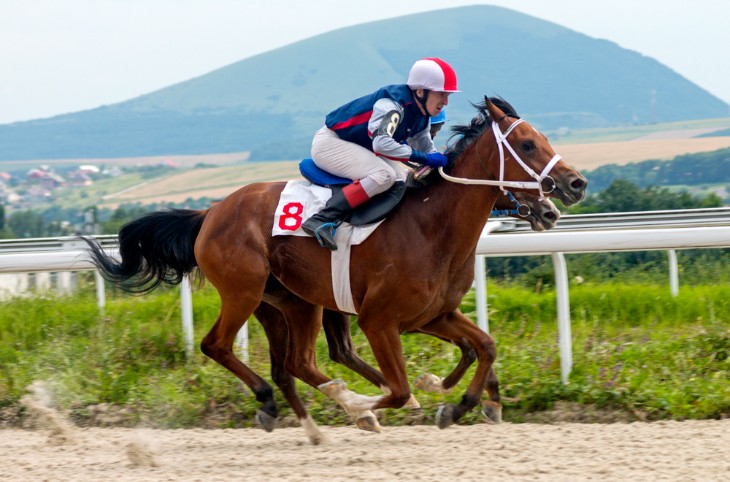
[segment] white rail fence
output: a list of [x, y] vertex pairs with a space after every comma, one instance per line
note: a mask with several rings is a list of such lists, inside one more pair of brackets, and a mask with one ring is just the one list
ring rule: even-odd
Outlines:
[[[475, 274], [477, 321], [482, 330], [488, 331], [485, 260], [490, 257], [550, 255], [555, 269], [556, 296], [561, 363], [561, 378], [566, 384], [572, 367], [572, 354], [568, 273], [564, 253], [573, 253], [658, 250], [668, 250], [670, 290], [675, 297], [679, 290], [676, 250], [685, 249], [730, 247], [730, 207], [714, 209], [564, 216], [554, 230], [542, 233], [530, 233], [528, 224], [521, 221], [489, 221], [478, 243]], [[71, 239], [0, 240], [0, 278], [11, 273], [63, 273], [95, 269], [86, 259], [82, 243]], [[181, 285], [181, 307], [183, 331], [188, 351], [193, 351], [192, 291], [189, 281], [186, 277]], [[104, 279], [96, 272], [96, 290], [99, 309], [103, 310], [105, 302]], [[236, 339], [246, 361], [248, 357], [247, 323]], [[114, 236], [96, 238], [108, 253], [117, 257]], [[60, 292], [69, 293], [68, 275], [59, 275], [57, 283]]]

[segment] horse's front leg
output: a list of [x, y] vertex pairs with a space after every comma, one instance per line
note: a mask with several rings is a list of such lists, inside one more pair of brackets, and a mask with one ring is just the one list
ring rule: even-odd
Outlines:
[[[390, 391], [382, 374], [359, 357], [355, 349], [350, 330], [351, 323], [349, 315], [336, 311], [324, 309], [322, 322], [328, 345], [330, 358], [334, 361], [343, 365], [362, 376], [388, 395]], [[420, 404], [412, 394], [409, 400], [404, 407], [413, 409], [420, 408]]]
[[369, 343], [390, 391], [374, 405], [372, 409], [389, 408], [402, 408], [411, 398], [400, 336], [397, 326], [392, 323], [387, 319], [372, 319], [361, 313], [359, 320], [359, 324]]
[[286, 357], [286, 371], [319, 390], [342, 406], [355, 421], [358, 428], [369, 431], [380, 432], [381, 428], [376, 417], [370, 409], [380, 397], [375, 397], [360, 395], [347, 389], [346, 384], [341, 380], [332, 380], [320, 372], [316, 364], [316, 339], [322, 325], [322, 308], [295, 297], [290, 297], [287, 302], [280, 307], [286, 319], [289, 330], [289, 340]]
[[457, 309], [430, 322], [421, 328], [422, 332], [431, 334], [441, 339], [456, 340], [462, 340], [474, 350], [478, 363], [474, 376], [459, 404], [455, 405], [446, 405], [441, 408], [437, 416], [437, 423], [440, 428], [445, 428], [459, 420], [465, 413], [475, 407], [480, 401], [484, 388], [487, 387], [489, 395], [489, 402], [485, 402], [484, 413], [495, 422], [501, 420], [501, 406], [497, 378], [492, 368], [496, 355], [496, 346], [493, 339], [479, 328]]

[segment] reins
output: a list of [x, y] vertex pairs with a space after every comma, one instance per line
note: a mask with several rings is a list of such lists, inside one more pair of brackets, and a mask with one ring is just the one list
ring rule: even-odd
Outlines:
[[[445, 173], [443, 167], [438, 168], [438, 172], [445, 180], [456, 183], [470, 185], [482, 185], [499, 186], [501, 190], [506, 192], [506, 187], [537, 190], [539, 193], [539, 199], [545, 199], [545, 193], [549, 193], [553, 191], [555, 187], [555, 182], [549, 174], [553, 167], [561, 160], [561, 156], [557, 154], [550, 160], [539, 175], [526, 164], [519, 156], [508, 142], [507, 138], [517, 125], [521, 124], [525, 120], [521, 119], [516, 119], [503, 134], [496, 121], [492, 121], [492, 129], [498, 146], [500, 158], [500, 165], [499, 180], [472, 179], [455, 177], [449, 175]], [[535, 180], [534, 182], [526, 181], [504, 181], [505, 146], [522, 168], [527, 173]], [[478, 161], [486, 168], [479, 155], [478, 144], [475, 148]], [[549, 189], [543, 189], [543, 181], [549, 179]], [[477, 141], [477, 145], [479, 141], [481, 137]]]

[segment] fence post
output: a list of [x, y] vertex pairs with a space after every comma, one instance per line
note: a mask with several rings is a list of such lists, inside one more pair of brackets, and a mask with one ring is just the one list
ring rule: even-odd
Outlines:
[[248, 328], [251, 318], [245, 322], [237, 334], [236, 339], [236, 343], [240, 350], [242, 355], [243, 362], [248, 365], [249, 361], [249, 332]]
[[569, 291], [567, 271], [567, 267], [564, 256], [562, 252], [556, 252], [551, 254], [554, 266], [556, 289], [556, 296], [558, 323], [560, 350], [561, 381], [566, 385], [572, 368], [572, 340], [570, 318]]
[[97, 306], [100, 314], [102, 314], [104, 310], [105, 306], [105, 283], [104, 279], [98, 270], [94, 271], [96, 287]]
[[188, 356], [192, 356], [193, 352], [193, 323], [192, 300], [192, 291], [189, 277], [186, 273], [184, 276], [180, 286], [181, 292], [181, 315], [183, 332]]
[[[488, 333], [489, 329], [487, 302], [486, 271], [486, 255], [476, 255], [475, 260], [475, 299], [477, 314], [477, 323], [480, 329]], [[502, 228], [506, 224], [501, 221], [488, 221], [481, 235], [487, 235]]]
[[678, 281], [678, 269], [676, 251], [671, 248], [668, 252], [669, 269], [670, 285], [670, 292], [672, 297], [677, 297], [679, 288]]
[[489, 331], [489, 326], [487, 306], [486, 287], [486, 280], [485, 255], [477, 255], [475, 262], [475, 299], [477, 314], [477, 323], [480, 329], [488, 333]]

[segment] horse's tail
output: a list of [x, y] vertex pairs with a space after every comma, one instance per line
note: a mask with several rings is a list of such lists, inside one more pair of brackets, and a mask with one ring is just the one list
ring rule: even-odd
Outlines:
[[119, 285], [127, 291], [142, 293], [151, 291], [162, 283], [173, 285], [179, 284], [183, 280], [183, 276], [191, 272], [197, 265], [194, 253], [194, 244], [208, 211], [185, 210], [175, 209], [147, 214], [122, 226], [118, 235], [120, 261], [107, 254], [92, 240], [83, 238], [89, 246], [90, 260], [107, 280]]

